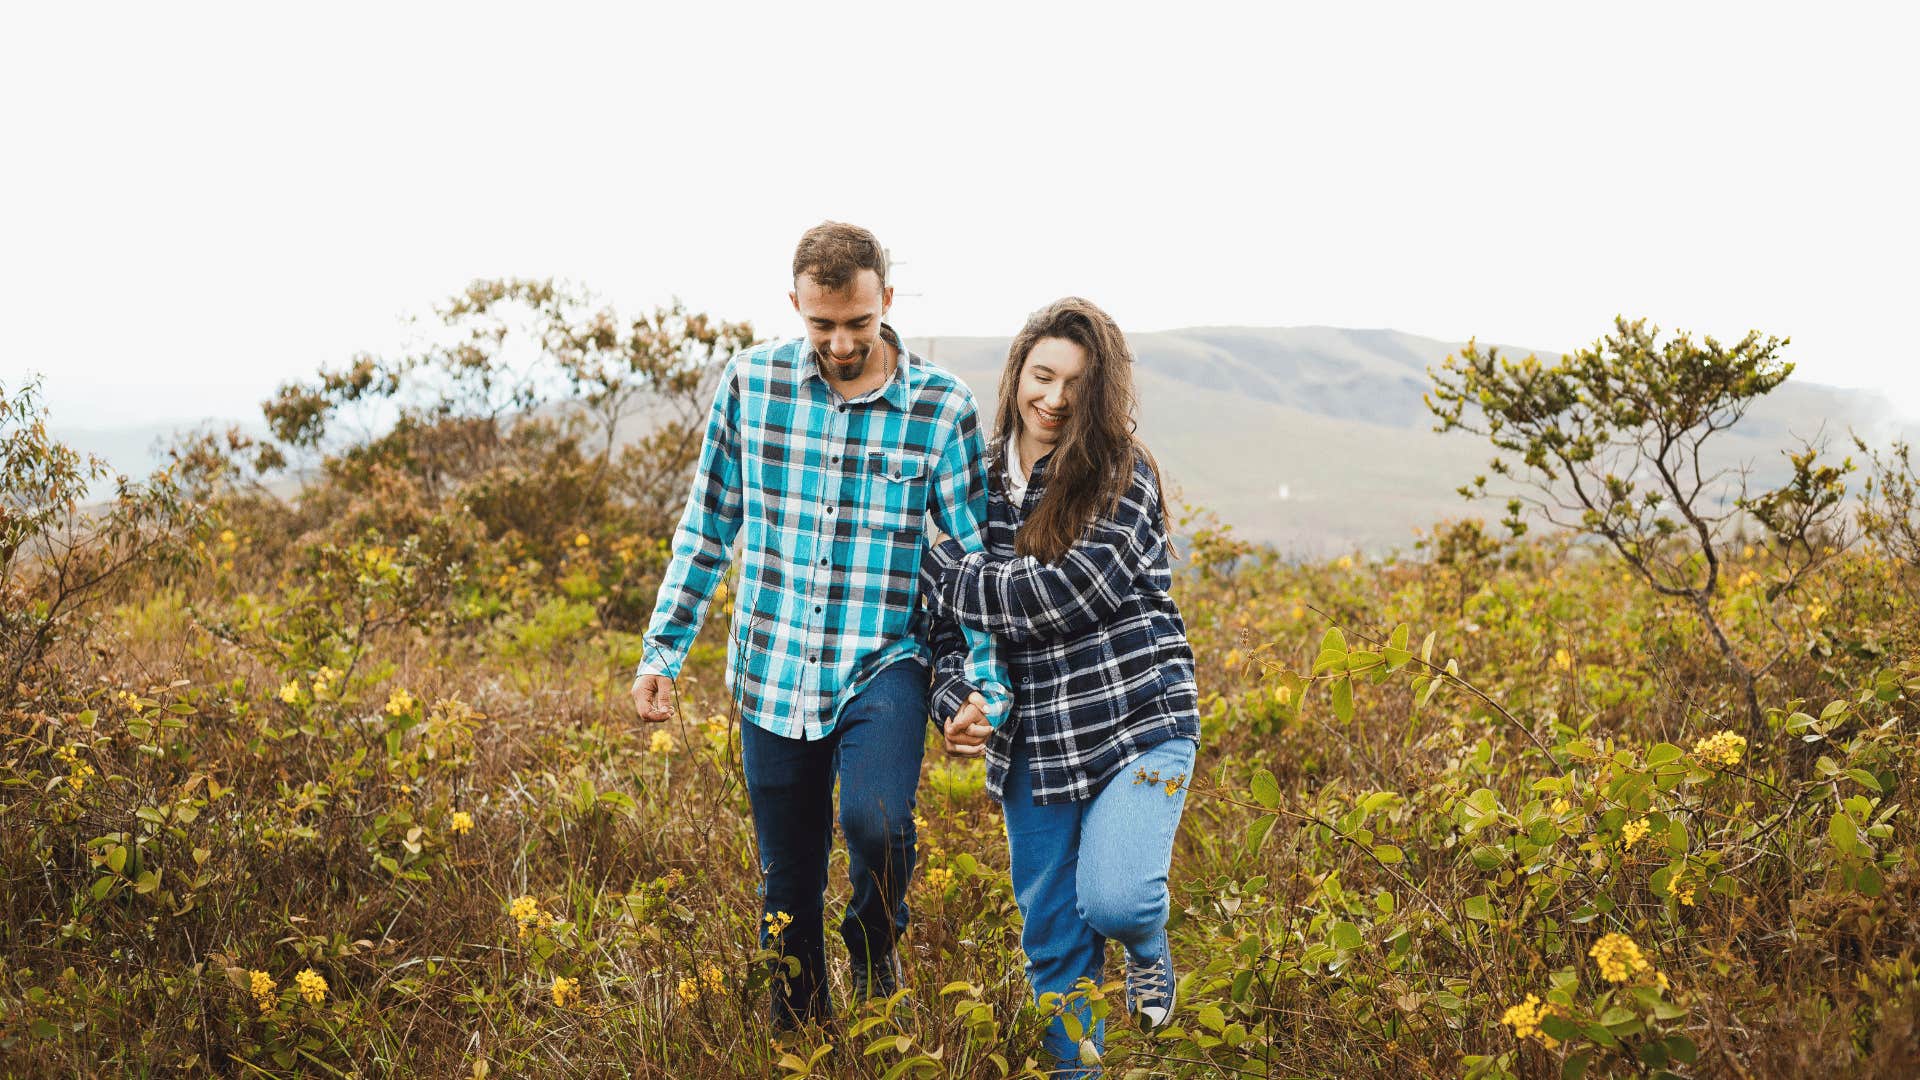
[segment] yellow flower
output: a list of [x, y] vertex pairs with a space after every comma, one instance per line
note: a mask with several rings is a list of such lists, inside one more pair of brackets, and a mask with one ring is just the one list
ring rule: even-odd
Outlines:
[[417, 702], [408, 691], [403, 688], [395, 688], [384, 706], [386, 714], [393, 717], [401, 717], [411, 712], [416, 708]]
[[531, 932], [545, 929], [553, 923], [552, 917], [542, 910], [537, 900], [530, 895], [517, 898], [511, 904], [510, 913], [517, 923], [519, 936], [523, 939]]
[[936, 891], [944, 891], [953, 881], [953, 872], [950, 868], [942, 866], [929, 869], [926, 875], [926, 883], [929, 888]]
[[224, 529], [219, 535], [219, 543], [230, 548], [236, 545], [237, 539], [235, 533], [230, 529]]
[[1557, 816], [1564, 816], [1572, 810], [1572, 803], [1567, 799], [1563, 797], [1557, 799], [1552, 805], [1552, 812]]
[[1182, 773], [1168, 779], [1164, 783], [1164, 789], [1167, 796], [1173, 798], [1181, 789], [1186, 780], [1186, 775]]
[[1568, 671], [1572, 668], [1572, 658], [1567, 649], [1557, 649], [1552, 659], [1552, 667], [1557, 670]]
[[1753, 545], [1749, 544], [1743, 548], [1742, 554], [1742, 558], [1748, 560], [1753, 559], [1756, 553], [1756, 549]]
[[1603, 977], [1612, 982], [1618, 983], [1627, 981], [1630, 977], [1651, 971], [1651, 966], [1633, 939], [1614, 931], [1605, 935], [1592, 946], [1589, 955], [1597, 964]]
[[297, 974], [295, 978], [300, 996], [310, 1004], [317, 1005], [325, 999], [328, 991], [328, 984], [322, 976], [311, 968], [306, 968]]
[[322, 666], [314, 675], [312, 681], [312, 691], [316, 700], [323, 700], [331, 694], [334, 688], [332, 684], [340, 677], [341, 672], [328, 666]]
[[80, 747], [76, 744], [69, 744], [56, 750], [54, 754], [55, 758], [69, 770], [66, 781], [71, 791], [76, 793], [83, 789], [90, 778], [98, 774], [93, 766], [80, 759]]
[[1694, 756], [1706, 764], [1730, 768], [1742, 759], [1747, 742], [1743, 737], [1729, 730], [1724, 730], [1716, 734], [1697, 741], [1693, 749]]
[[689, 977], [681, 979], [676, 987], [676, 995], [683, 1006], [691, 1006], [700, 999], [700, 986], [697, 979]]
[[274, 981], [266, 972], [254, 969], [250, 973], [250, 991], [261, 1014], [271, 1012], [275, 1004], [276, 986]]
[[474, 823], [470, 813], [463, 811], [456, 811], [452, 814], [449, 827], [450, 831], [457, 835], [464, 834], [472, 830]]
[[285, 682], [278, 692], [278, 696], [281, 701], [288, 704], [296, 704], [301, 694], [301, 684], [296, 680]]
[[725, 974], [717, 965], [708, 964], [703, 966], [697, 977], [691, 976], [681, 979], [676, 987], [676, 996], [683, 1005], [690, 1006], [698, 1001], [704, 996], [721, 994], [725, 986]]
[[792, 922], [792, 917], [784, 911], [765, 914], [764, 919], [768, 938], [779, 938]]
[[1822, 602], [1816, 601], [1809, 606], [1807, 613], [1808, 621], [1816, 623], [1820, 622], [1828, 609]]
[[1536, 1033], [1542, 1015], [1541, 1004], [1537, 995], [1528, 994], [1523, 1002], [1509, 1007], [1503, 1014], [1501, 1022], [1511, 1027], [1516, 1038], [1523, 1039]]
[[1344, 555], [1335, 561], [1335, 567], [1340, 570], [1347, 570], [1352, 568], [1354, 561], [1350, 555]]
[[577, 534], [573, 541], [576, 548], [585, 548], [591, 545], [591, 540], [587, 533], [582, 532]]
[[556, 976], [552, 984], [551, 990], [553, 1002], [556, 1007], [565, 1007], [568, 997], [577, 996], [579, 981], [562, 976]]
[[1699, 883], [1685, 874], [1674, 879], [1670, 884], [1670, 890], [1675, 899], [1683, 906], [1695, 906], [1695, 894]]
[[656, 729], [651, 736], [649, 744], [649, 752], [656, 754], [668, 754], [676, 750], [676, 743], [672, 735], [664, 729]]
[[1632, 847], [1646, 836], [1650, 829], [1650, 825], [1646, 818], [1639, 818], [1625, 824], [1622, 829], [1620, 839], [1622, 848], [1627, 849]]

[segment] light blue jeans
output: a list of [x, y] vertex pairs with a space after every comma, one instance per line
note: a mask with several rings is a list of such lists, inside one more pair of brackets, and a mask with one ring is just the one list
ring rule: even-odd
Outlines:
[[[1027, 743], [1023, 733], [1016, 741], [1004, 787], [1003, 805], [1007, 826], [1012, 884], [1023, 919], [1022, 943], [1028, 976], [1036, 998], [1049, 992], [1070, 994], [1082, 978], [1103, 982], [1107, 939], [1117, 940], [1136, 958], [1157, 959], [1164, 947], [1169, 898], [1167, 885], [1173, 842], [1183, 810], [1197, 747], [1193, 739], [1177, 738], [1155, 745], [1129, 762], [1092, 798], [1071, 803], [1040, 805], [1033, 803]], [[1045, 1044], [1057, 1063], [1055, 1076], [1094, 1076], [1080, 1064], [1079, 1049], [1060, 1017], [1049, 1027]], [[1086, 1033], [1097, 1048], [1104, 1048], [1104, 1024]], [[1085, 1030], [1089, 1011], [1081, 1004], [1072, 1010]], [[1142, 769], [1159, 782], [1141, 782], [1137, 777]], [[1169, 795], [1166, 783], [1178, 777], [1182, 783]]]

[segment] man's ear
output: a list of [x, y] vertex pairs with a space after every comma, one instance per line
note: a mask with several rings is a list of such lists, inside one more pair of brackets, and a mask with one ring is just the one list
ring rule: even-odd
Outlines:
[[893, 300], [894, 294], [894, 290], [893, 286], [889, 285], [883, 288], [883, 315], [890, 310]]
[[790, 291], [788, 295], [791, 304], [796, 312], [800, 311], [796, 291]]

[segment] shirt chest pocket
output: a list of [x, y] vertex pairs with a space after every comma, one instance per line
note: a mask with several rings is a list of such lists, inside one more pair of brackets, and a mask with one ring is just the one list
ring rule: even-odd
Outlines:
[[859, 520], [864, 527], [877, 531], [894, 532], [913, 531], [919, 528], [927, 507], [928, 465], [926, 455], [905, 451], [869, 451], [862, 479], [862, 512]]

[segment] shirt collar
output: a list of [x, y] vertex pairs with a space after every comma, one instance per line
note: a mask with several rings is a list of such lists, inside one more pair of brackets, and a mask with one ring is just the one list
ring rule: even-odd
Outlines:
[[[909, 410], [909, 369], [920, 361], [905, 348], [898, 334], [891, 325], [882, 321], [880, 337], [894, 349], [897, 361], [887, 383], [854, 401], [885, 400], [903, 413]], [[804, 337], [800, 339], [801, 358], [799, 376], [802, 384], [809, 378], [819, 377], [823, 385], [827, 385], [818, 363], [817, 353], [809, 339]]]

